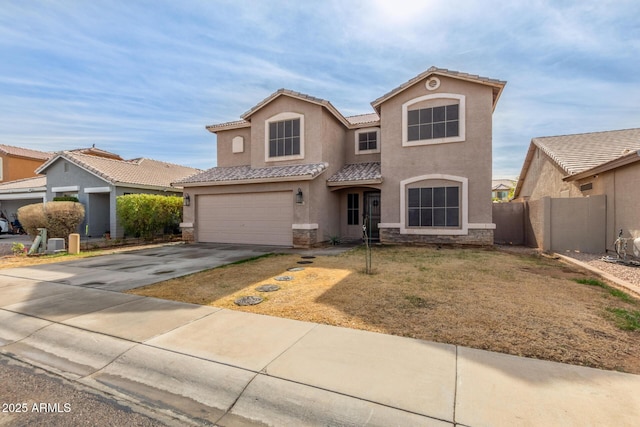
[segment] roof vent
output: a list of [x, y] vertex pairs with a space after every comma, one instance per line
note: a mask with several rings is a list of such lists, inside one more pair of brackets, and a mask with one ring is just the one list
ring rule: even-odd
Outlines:
[[440, 85], [440, 80], [437, 76], [432, 76], [427, 79], [425, 85], [427, 90], [432, 91], [438, 89]]

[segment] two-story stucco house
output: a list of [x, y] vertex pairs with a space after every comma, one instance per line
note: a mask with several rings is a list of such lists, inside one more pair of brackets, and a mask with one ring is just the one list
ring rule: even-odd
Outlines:
[[184, 187], [185, 201], [183, 230], [185, 238], [203, 242], [247, 243], [309, 247], [335, 236], [345, 239], [362, 237], [363, 220], [367, 221], [369, 234], [383, 242], [493, 244], [493, 231], [491, 197], [492, 161], [492, 114], [506, 82], [433, 67], [372, 102], [373, 113], [346, 118], [328, 101], [281, 88], [241, 116], [241, 120], [206, 127], [217, 136], [218, 166], [175, 183]]

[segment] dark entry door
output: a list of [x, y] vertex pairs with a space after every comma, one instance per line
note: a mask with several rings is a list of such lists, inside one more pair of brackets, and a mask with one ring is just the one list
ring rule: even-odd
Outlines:
[[380, 192], [364, 192], [364, 215], [366, 222], [367, 232], [371, 240], [379, 241], [379, 230], [378, 225], [381, 221], [380, 198]]

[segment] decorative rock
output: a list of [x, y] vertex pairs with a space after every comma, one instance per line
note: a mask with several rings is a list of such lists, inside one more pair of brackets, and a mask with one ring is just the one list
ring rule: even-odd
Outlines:
[[305, 269], [301, 267], [291, 267], [293, 268], [288, 268], [287, 271], [294, 272], [302, 271]]
[[301, 264], [311, 264], [314, 262], [312, 261], [299, 261], [296, 263]]
[[245, 296], [235, 300], [235, 304], [241, 306], [246, 306], [255, 305], [260, 303], [263, 302], [263, 298], [255, 296]]
[[290, 281], [294, 279], [292, 276], [280, 276], [273, 278], [278, 281]]
[[277, 285], [271, 284], [266, 284], [268, 285], [263, 285], [256, 288], [255, 290], [259, 292], [271, 292], [279, 290], [281, 288]]

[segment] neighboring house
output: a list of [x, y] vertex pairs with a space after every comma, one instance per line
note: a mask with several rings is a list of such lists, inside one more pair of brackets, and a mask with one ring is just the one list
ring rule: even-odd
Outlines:
[[182, 190], [171, 186], [171, 183], [202, 171], [196, 169], [143, 158], [123, 161], [118, 155], [93, 148], [59, 152], [35, 171], [46, 175], [46, 202], [58, 196], [76, 196], [85, 207], [85, 222], [79, 227], [82, 235], [98, 237], [109, 231], [112, 237], [123, 237], [123, 232], [116, 215], [116, 197], [124, 194], [144, 193], [182, 196]]
[[21, 179], [4, 183], [0, 183], [0, 213], [13, 222], [17, 217], [17, 210], [23, 206], [36, 203], [41, 203], [45, 200], [46, 194], [46, 176], [37, 176], [37, 177]]
[[492, 180], [492, 200], [495, 202], [505, 202], [509, 201], [509, 195], [511, 191], [515, 189], [516, 181], [507, 179], [499, 179], [497, 180]]
[[369, 233], [383, 242], [401, 242], [493, 244], [492, 206], [490, 196], [492, 149], [492, 114], [506, 82], [433, 67], [372, 102], [373, 113], [346, 118], [328, 101], [281, 88], [242, 115], [241, 120], [206, 127], [217, 136], [218, 166], [176, 183], [184, 187], [185, 201], [183, 231], [186, 238], [202, 242], [252, 243], [308, 247], [337, 236], [346, 239], [361, 239], [364, 216], [370, 219]]
[[45, 152], [0, 144], [0, 183], [12, 181], [36, 176], [35, 170], [50, 158], [53, 154]]
[[640, 129], [629, 129], [571, 135], [535, 138], [531, 141], [515, 191], [514, 199], [518, 201], [534, 201], [544, 197], [561, 198], [571, 198], [606, 195], [606, 242], [613, 242], [619, 229], [623, 229], [626, 236], [640, 237], [640, 147]]

